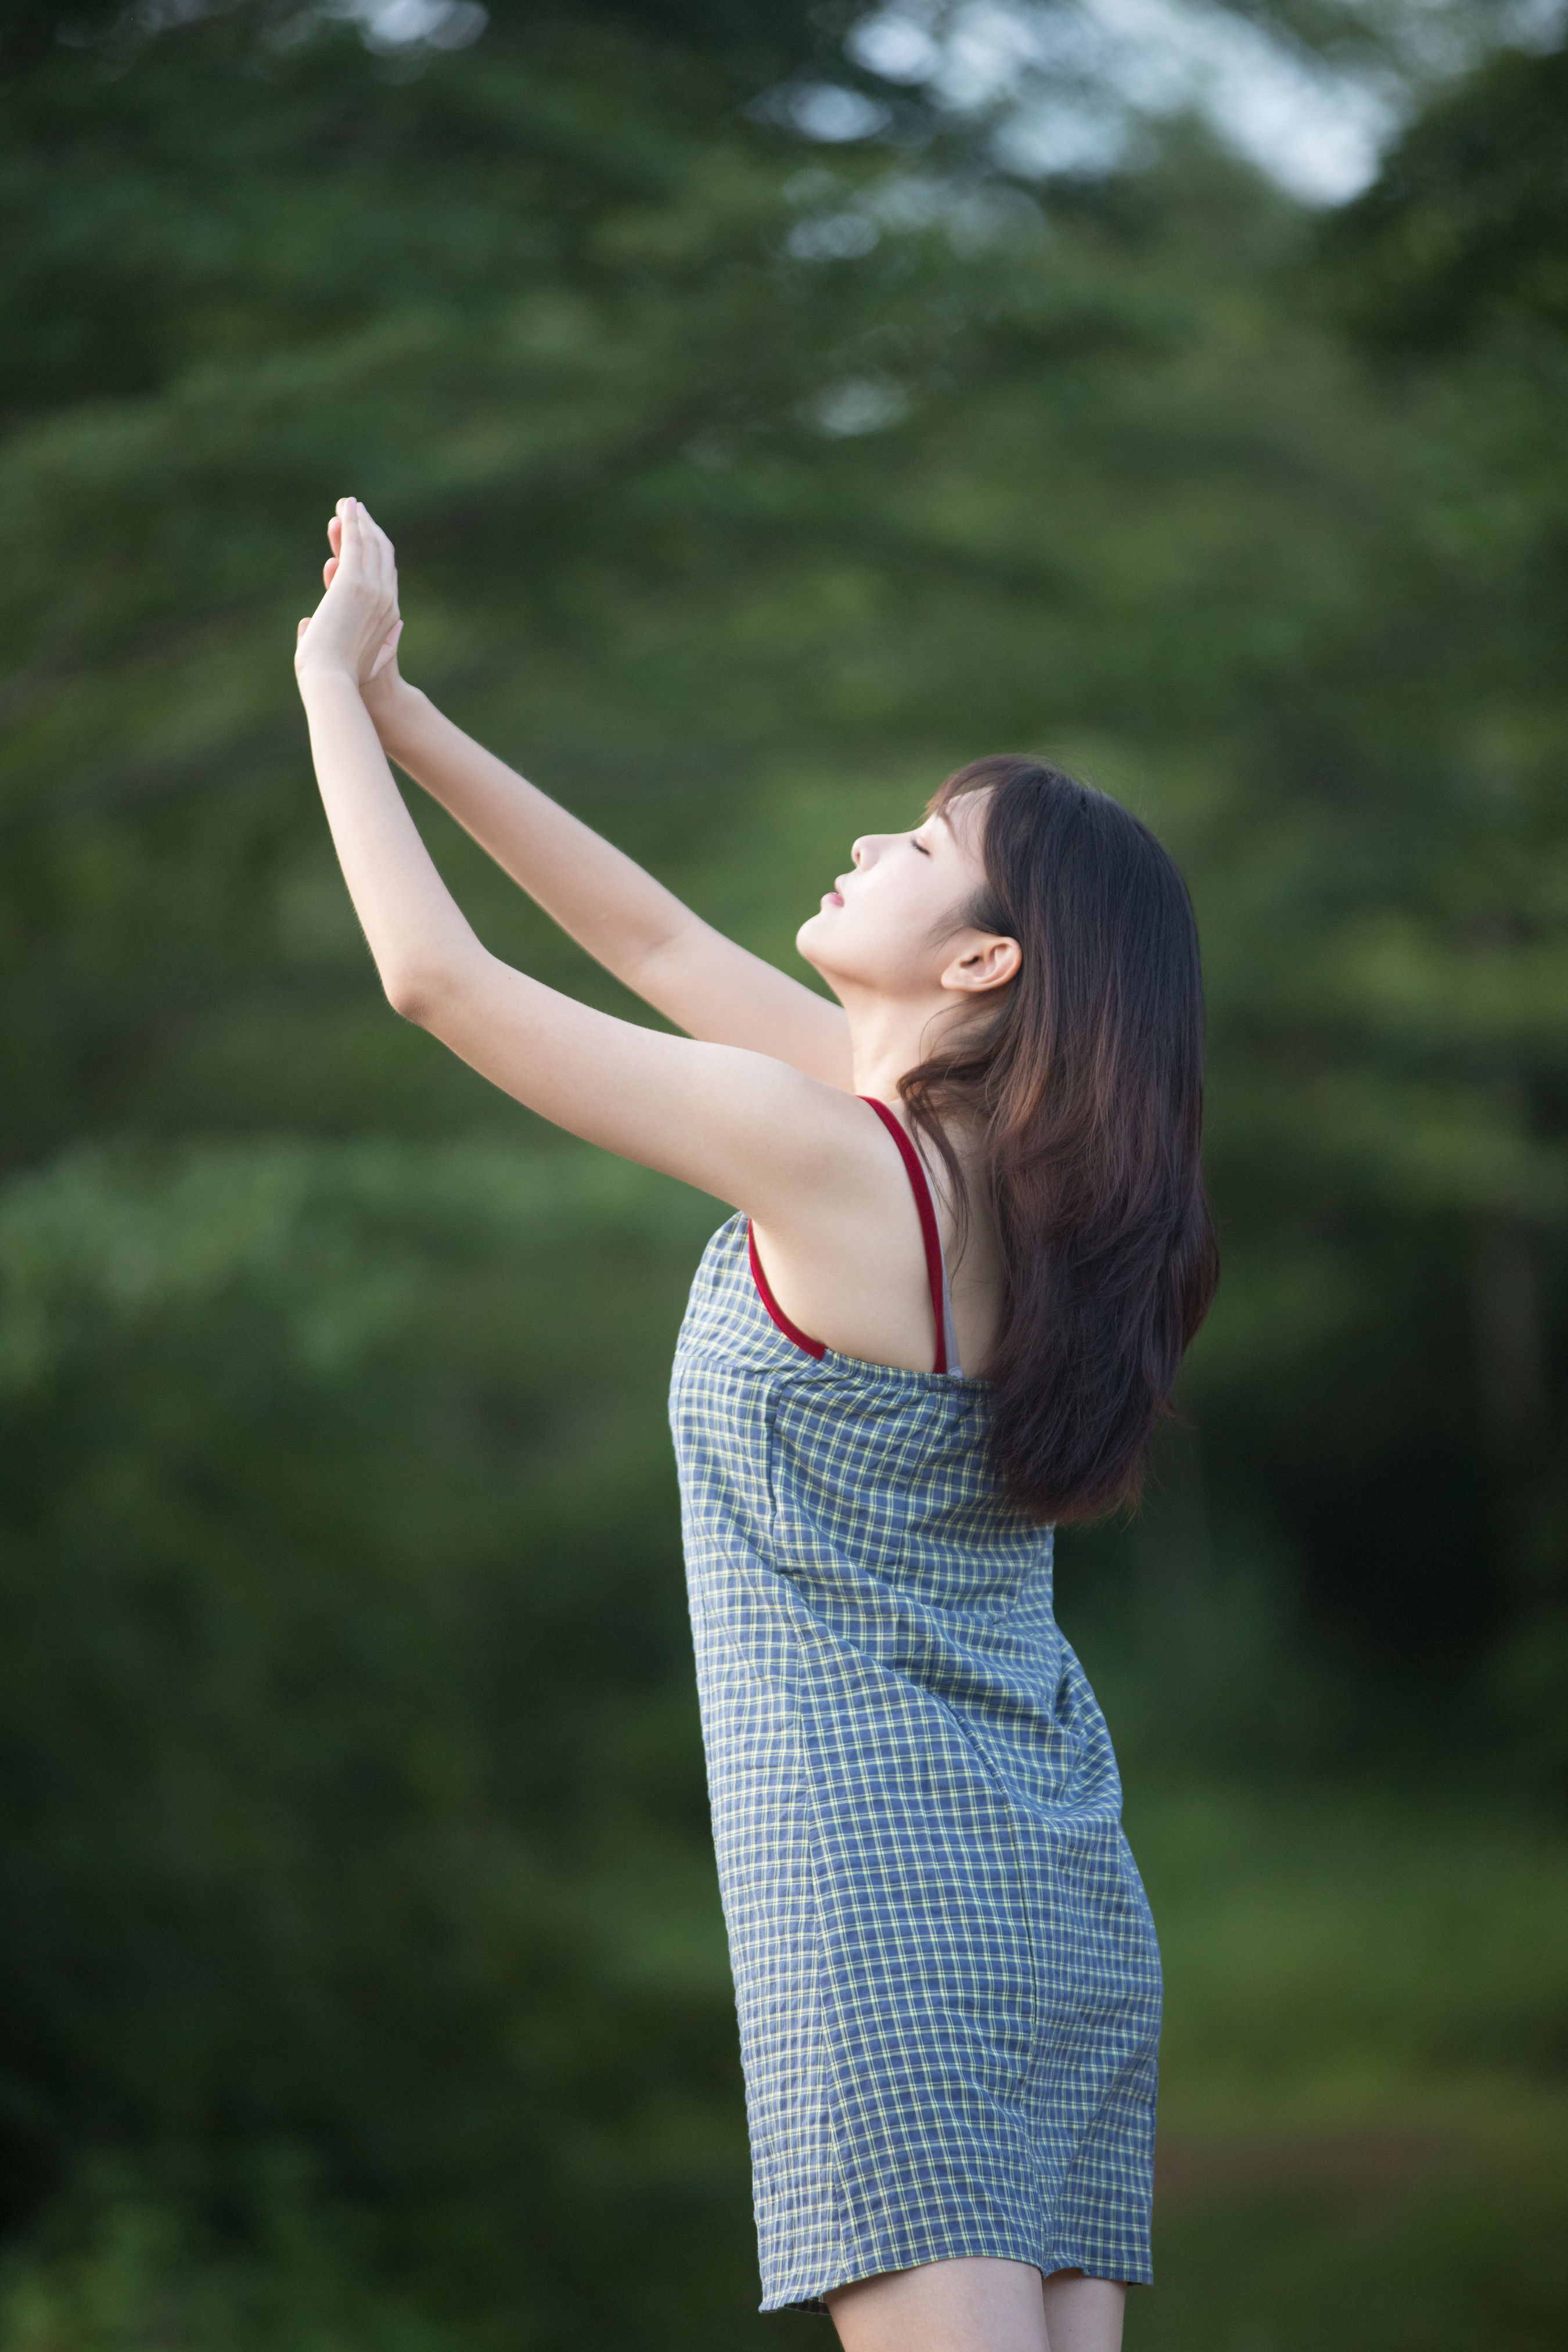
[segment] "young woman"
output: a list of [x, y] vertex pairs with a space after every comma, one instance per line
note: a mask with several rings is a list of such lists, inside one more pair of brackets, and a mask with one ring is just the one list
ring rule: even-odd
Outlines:
[[[1116, 2352], [1126, 2283], [1145, 2279], [1161, 1978], [1152, 1923], [1120, 1823], [1120, 1786], [1101, 1714], [1051, 1614], [1052, 1523], [1125, 1501], [1216, 1276], [1200, 1166], [1202, 997], [1194, 926], [1180, 875], [1150, 834], [1114, 802], [1028, 759], [983, 760], [948, 782], [912, 831], [865, 837], [797, 940], [837, 1006], [722, 939], [618, 853], [461, 734], [397, 676], [394, 551], [362, 506], [340, 501], [324, 598], [300, 633], [297, 668], [333, 843], [389, 1000], [497, 1085], [574, 1134], [711, 1192], [736, 1210], [705, 1253], [679, 1341], [672, 1401], [711, 1800], [746, 2070], [765, 2308], [826, 2307], [848, 2352]], [[675, 1037], [593, 1012], [500, 963], [479, 945], [427, 856], [389, 771], [390, 753], [570, 934], [688, 1034]]]

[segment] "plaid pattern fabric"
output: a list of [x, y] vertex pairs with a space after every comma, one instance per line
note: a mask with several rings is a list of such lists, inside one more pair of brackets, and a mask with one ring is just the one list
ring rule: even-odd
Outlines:
[[1025, 1520], [1000, 1495], [987, 1458], [984, 1382], [805, 1355], [770, 1320], [749, 1274], [746, 1220], [733, 1218], [712, 1238], [697, 1276], [677, 1351], [671, 1405], [715, 1837], [735, 1981], [752, 2143], [764, 2310], [815, 2304], [834, 2285], [944, 2257], [989, 2254], [1127, 2281], [1146, 2280], [1161, 1981], [1153, 1923], [1120, 1823], [1120, 1782], [1105, 1724], [1080, 1666], [1053, 1622], [1051, 1533]]

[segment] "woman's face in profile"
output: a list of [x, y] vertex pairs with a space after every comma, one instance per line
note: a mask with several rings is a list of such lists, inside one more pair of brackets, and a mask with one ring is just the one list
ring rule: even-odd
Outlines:
[[965, 911], [984, 887], [986, 877], [981, 851], [984, 793], [960, 794], [909, 832], [862, 835], [853, 844], [851, 867], [823, 898], [820, 909], [803, 924], [795, 940], [799, 952], [837, 991], [841, 983], [893, 997], [930, 994], [952, 958]]

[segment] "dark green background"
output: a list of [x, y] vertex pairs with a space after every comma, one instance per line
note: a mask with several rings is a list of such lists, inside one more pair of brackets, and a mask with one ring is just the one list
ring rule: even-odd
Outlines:
[[[845, 65], [843, 13], [776, 5], [499, 5], [470, 47], [370, 48], [353, 26], [248, 0], [205, 16], [13, 5], [0, 36], [0, 588], [7, 653], [0, 800], [1, 1444], [0, 2339], [9, 2352], [715, 2352], [825, 2324], [758, 2319], [731, 2003], [710, 1853], [662, 1388], [686, 1286], [716, 1205], [553, 1136], [393, 1018], [380, 998], [324, 838], [289, 664], [338, 493], [365, 497], [399, 542], [408, 676], [740, 937], [778, 959], [855, 832], [908, 820], [945, 770], [986, 750], [1041, 749], [1123, 794], [1173, 845], [1197, 898], [1212, 999], [1211, 1167], [1226, 1271], [1139, 1521], [1062, 1543], [1061, 1610], [1110, 1709], [1171, 1974], [1157, 2263], [1128, 2321], [1132, 2352], [1549, 2351], [1568, 2324], [1568, 1584], [1563, 1346], [1568, 1138], [1568, 200], [1565, 53], [1504, 49], [1426, 97], [1367, 196], [1312, 214], [1175, 120], [1100, 179], [1009, 182], [966, 125]], [[545, 978], [637, 1015], [436, 816], [428, 837], [489, 944]], [[879, 139], [811, 146], [759, 95], [818, 76], [858, 81], [892, 110]]]

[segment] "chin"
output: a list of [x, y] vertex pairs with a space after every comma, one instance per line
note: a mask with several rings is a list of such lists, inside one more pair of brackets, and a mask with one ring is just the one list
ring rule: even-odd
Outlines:
[[815, 969], [820, 969], [815, 935], [821, 919], [820, 913], [806, 919], [798, 929], [795, 942], [796, 952]]

